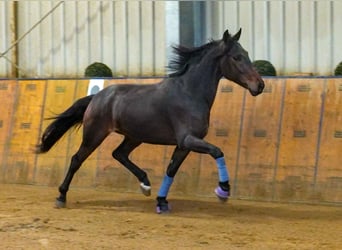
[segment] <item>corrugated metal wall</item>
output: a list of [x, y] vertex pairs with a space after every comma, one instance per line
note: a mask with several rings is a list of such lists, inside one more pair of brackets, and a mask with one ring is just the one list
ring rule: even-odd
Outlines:
[[[13, 77], [14, 66], [8, 60], [15, 62], [20, 66], [19, 77], [81, 77], [87, 65], [95, 61], [103, 62], [113, 69], [114, 75], [125, 76], [145, 76], [164, 75], [169, 54], [170, 43], [179, 41], [179, 4], [175, 1], [63, 1], [18, 1], [17, 23], [18, 31], [16, 38], [24, 37], [19, 43], [17, 60], [12, 50], [0, 59], [0, 77]], [[252, 60], [262, 59], [271, 60], [280, 75], [291, 75], [297, 72], [305, 72], [317, 75], [331, 75], [335, 67], [342, 59], [342, 34], [339, 30], [342, 26], [342, 1], [308, 1], [205, 1], [205, 38], [221, 38], [223, 32], [227, 27], [232, 33], [243, 27], [241, 43], [250, 53]], [[13, 42], [13, 2], [0, 2], [0, 53], [6, 51]], [[41, 19], [57, 5], [60, 5], [43, 20]], [[30, 31], [36, 23], [40, 24]]]
[[330, 1], [326, 0], [318, 1], [234, 1], [206, 2], [207, 8], [207, 33], [211, 34], [215, 37], [219, 37], [224, 29], [227, 27], [234, 33], [241, 26], [243, 30], [242, 36], [240, 41], [249, 52], [252, 60], [263, 59], [271, 61], [277, 69], [278, 73], [285, 75], [289, 75], [299, 72], [312, 73], [316, 75], [331, 75], [335, 67], [342, 59], [342, 1]]
[[[96, 61], [105, 62], [112, 70], [115, 75], [120, 76], [132, 75], [137, 76], [150, 75], [164, 75], [166, 62], [165, 9], [165, 2], [139, 1], [66, 1], [58, 6], [46, 19], [40, 20], [60, 2], [52, 1], [23, 1], [18, 4], [18, 24], [19, 38], [33, 26], [41, 21], [39, 25], [28, 34], [19, 44], [20, 77], [58, 77], [83, 76], [85, 68], [90, 64]], [[0, 70], [0, 75], [7, 76], [7, 73]]]
[[6, 77], [11, 76], [12, 67], [10, 62], [11, 60], [11, 55], [6, 54], [2, 55], [11, 45], [11, 33], [12, 35], [11, 28], [11, 12], [10, 3], [6, 1], [0, 1], [0, 56], [0, 76], [2, 76]]

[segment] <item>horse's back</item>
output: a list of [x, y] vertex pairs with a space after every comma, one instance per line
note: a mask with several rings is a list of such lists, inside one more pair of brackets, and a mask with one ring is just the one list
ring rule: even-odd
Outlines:
[[165, 96], [166, 91], [165, 87], [160, 84], [118, 84], [111, 85], [104, 89], [94, 96], [89, 108], [90, 113], [99, 121], [109, 124], [111, 131], [123, 134], [144, 142], [162, 144], [174, 144], [174, 139], [171, 140], [173, 133], [167, 114], [167, 98]]

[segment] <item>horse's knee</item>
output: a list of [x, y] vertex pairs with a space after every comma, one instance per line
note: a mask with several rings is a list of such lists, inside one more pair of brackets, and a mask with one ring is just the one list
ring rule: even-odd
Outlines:
[[167, 176], [171, 177], [173, 178], [176, 174], [179, 168], [180, 164], [176, 164], [174, 160], [171, 160], [171, 161], [166, 171]]
[[224, 155], [220, 148], [216, 148], [213, 152], [212, 154], [211, 152], [211, 156], [215, 159], [222, 157], [224, 157]]
[[203, 140], [199, 138], [191, 136], [192, 135], [187, 135], [180, 141], [179, 146], [180, 148], [185, 149], [186, 149], [200, 153], [205, 153], [210, 155], [215, 159], [219, 158], [224, 156], [223, 151], [222, 153], [221, 149], [216, 146], [206, 142]]
[[118, 149], [115, 149], [112, 153], [112, 157], [120, 162], [123, 158], [122, 155]]
[[172, 169], [167, 169], [166, 174], [170, 177], [174, 177], [176, 173], [176, 171]]

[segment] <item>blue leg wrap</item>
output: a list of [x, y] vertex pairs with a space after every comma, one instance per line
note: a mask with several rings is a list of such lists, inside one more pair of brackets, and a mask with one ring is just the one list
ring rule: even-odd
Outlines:
[[219, 180], [220, 182], [224, 182], [229, 181], [229, 175], [225, 162], [224, 157], [219, 157], [221, 158], [217, 158], [216, 160], [218, 171], [219, 176]]
[[162, 183], [158, 193], [158, 197], [166, 197], [173, 182], [173, 178], [168, 176], [169, 175], [165, 175]]

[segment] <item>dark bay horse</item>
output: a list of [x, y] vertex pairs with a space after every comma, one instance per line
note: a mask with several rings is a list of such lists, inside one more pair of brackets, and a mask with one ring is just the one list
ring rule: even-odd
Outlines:
[[176, 145], [157, 197], [157, 212], [161, 213], [169, 210], [167, 195], [178, 169], [190, 151], [212, 155], [217, 164], [219, 181], [215, 193], [222, 200], [227, 200], [230, 194], [229, 175], [221, 149], [203, 140], [208, 131], [210, 112], [217, 90], [219, 80], [224, 77], [244, 87], [254, 96], [261, 94], [264, 88], [264, 83], [260, 76], [253, 67], [247, 53], [238, 42], [241, 34], [241, 29], [233, 36], [225, 31], [221, 40], [214, 40], [199, 47], [189, 48], [178, 46], [174, 48], [177, 57], [173, 60], [170, 67], [175, 71], [158, 84], [142, 85], [126, 84], [109, 86], [95, 95], [86, 96], [78, 100], [65, 111], [56, 117], [43, 133], [41, 142], [38, 146], [38, 153], [47, 152], [62, 136], [66, 131], [72, 127], [83, 123], [83, 139], [78, 151], [72, 156], [70, 166], [63, 182], [59, 188], [60, 195], [55, 203], [59, 207], [65, 207], [67, 191], [74, 175], [81, 165], [93, 151], [97, 148], [110, 133], [115, 132], [124, 135], [124, 141], [113, 151], [112, 156], [121, 163], [139, 179], [142, 192], [146, 195], [150, 195], [151, 189], [150, 182], [146, 173], [129, 159], [129, 154], [142, 143], [166, 145]]

